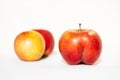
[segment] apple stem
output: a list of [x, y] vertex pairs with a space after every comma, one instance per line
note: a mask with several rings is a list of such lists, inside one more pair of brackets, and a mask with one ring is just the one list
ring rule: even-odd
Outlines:
[[81, 30], [81, 23], [79, 23], [79, 30]]

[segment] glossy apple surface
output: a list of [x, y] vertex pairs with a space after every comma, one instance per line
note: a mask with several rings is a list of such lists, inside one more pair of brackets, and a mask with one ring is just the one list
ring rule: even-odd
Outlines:
[[43, 56], [45, 48], [45, 42], [42, 36], [42, 35], [35, 31], [27, 31], [23, 32], [17, 35], [17, 37], [15, 39], [14, 44], [14, 48], [15, 52], [20, 59], [26, 61], [34, 61], [38, 60]]
[[89, 64], [94, 64], [98, 59], [101, 53], [102, 47], [102, 42], [100, 37], [97, 32], [94, 31], [89, 29], [78, 29], [76, 30], [71, 30], [65, 31], [62, 35], [59, 40], [59, 50], [61, 54], [64, 59], [68, 64], [73, 64], [71, 65], [76, 64], [82, 63]]
[[44, 56], [49, 56], [53, 50], [54, 48], [54, 38], [51, 32], [47, 30], [43, 29], [36, 29], [35, 31], [39, 32], [43, 37], [45, 41], [46, 46], [44, 54]]

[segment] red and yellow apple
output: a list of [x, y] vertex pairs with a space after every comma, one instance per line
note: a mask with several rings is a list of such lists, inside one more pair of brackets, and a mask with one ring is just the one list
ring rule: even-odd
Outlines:
[[102, 47], [102, 42], [100, 37], [96, 31], [89, 29], [71, 29], [73, 30], [68, 30], [64, 32], [61, 36], [59, 40], [59, 50], [61, 54], [61, 55], [65, 61], [69, 64], [73, 65], [81, 63], [90, 64], [94, 64], [98, 59], [101, 53]]
[[34, 61], [40, 59], [44, 53], [45, 47], [45, 43], [44, 39], [41, 34], [37, 33], [39, 32], [31, 31], [27, 31], [20, 33], [16, 38], [14, 42], [14, 48], [17, 55], [21, 60], [30, 61]]
[[52, 35], [51, 32], [50, 32], [47, 30], [39, 29], [35, 29], [37, 30], [26, 31], [22, 32], [18, 35], [17, 36], [15, 39], [14, 44], [14, 48], [15, 52], [20, 59], [26, 61], [34, 61], [38, 60], [44, 56], [44, 55], [47, 56], [51, 53], [54, 47], [54, 40]]

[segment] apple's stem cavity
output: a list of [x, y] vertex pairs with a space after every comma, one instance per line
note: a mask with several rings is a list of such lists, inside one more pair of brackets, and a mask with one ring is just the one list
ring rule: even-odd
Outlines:
[[81, 30], [81, 23], [79, 23], [79, 30]]

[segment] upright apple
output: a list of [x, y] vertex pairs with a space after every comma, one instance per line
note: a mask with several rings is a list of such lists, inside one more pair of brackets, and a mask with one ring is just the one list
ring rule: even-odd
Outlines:
[[67, 63], [73, 65], [81, 63], [81, 62], [87, 64], [94, 64], [98, 59], [101, 53], [102, 49], [102, 42], [100, 37], [97, 32], [93, 31], [95, 30], [87, 29], [81, 29], [81, 24], [79, 24], [80, 29], [76, 29], [70, 30], [65, 31], [61, 36], [59, 40], [59, 50], [62, 56]]
[[54, 38], [51, 32], [47, 30], [43, 29], [36, 29], [35, 31], [39, 32], [43, 37], [45, 41], [46, 46], [45, 51], [43, 56], [49, 56], [53, 50], [54, 46]]
[[28, 61], [34, 61], [38, 60], [43, 56], [45, 49], [45, 43], [44, 39], [42, 35], [35, 31], [26, 31], [22, 32], [18, 35], [17, 36], [15, 39], [14, 44], [14, 49], [17, 55], [21, 60]]

